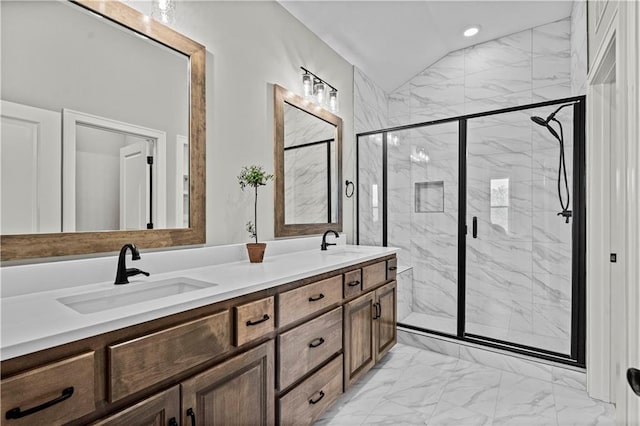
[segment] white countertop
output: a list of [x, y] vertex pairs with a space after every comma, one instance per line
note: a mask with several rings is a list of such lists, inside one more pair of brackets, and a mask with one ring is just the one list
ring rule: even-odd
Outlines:
[[140, 283], [182, 277], [218, 284], [215, 286], [88, 314], [82, 314], [56, 300], [62, 297], [72, 296], [115, 288], [112, 281], [1, 298], [1, 337], [0, 358], [4, 360], [126, 327], [276, 286], [395, 253], [399, 250], [390, 247], [348, 246], [329, 247], [324, 253], [318, 249], [295, 252], [265, 257], [264, 262], [259, 264], [251, 264], [247, 260], [155, 274], [150, 277], [131, 277], [130, 284], [116, 287], [115, 291], [127, 290]]

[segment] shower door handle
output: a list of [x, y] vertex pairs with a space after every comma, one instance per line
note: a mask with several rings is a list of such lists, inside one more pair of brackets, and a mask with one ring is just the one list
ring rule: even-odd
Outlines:
[[475, 215], [472, 220], [472, 236], [474, 239], [477, 238], [477, 233], [478, 229], [477, 218]]

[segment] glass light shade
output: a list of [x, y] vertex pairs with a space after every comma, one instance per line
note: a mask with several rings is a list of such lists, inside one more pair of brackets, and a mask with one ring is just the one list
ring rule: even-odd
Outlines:
[[318, 103], [320, 106], [324, 106], [326, 102], [326, 85], [320, 80], [315, 78], [314, 83], [314, 94], [317, 105]]
[[156, 19], [165, 24], [170, 24], [174, 23], [175, 17], [175, 0], [153, 0], [153, 7], [152, 16]]
[[329, 93], [329, 102], [328, 100], [330, 112], [337, 113], [339, 108], [338, 99], [338, 93], [336, 89], [332, 89]]
[[311, 98], [313, 95], [313, 87], [311, 75], [307, 73], [305, 73], [302, 77], [303, 90], [304, 98], [307, 99]]

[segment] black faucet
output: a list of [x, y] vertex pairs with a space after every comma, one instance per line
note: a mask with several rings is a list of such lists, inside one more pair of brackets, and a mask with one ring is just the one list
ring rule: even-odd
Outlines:
[[140, 254], [138, 250], [134, 244], [129, 243], [124, 245], [121, 249], [119, 255], [118, 263], [117, 272], [114, 284], [118, 285], [121, 284], [125, 284], [129, 283], [128, 277], [133, 276], [140, 274], [147, 276], [151, 275], [150, 274], [137, 268], [126, 268], [126, 257], [125, 257], [127, 249], [130, 249], [132, 254], [132, 260], [135, 261], [140, 259]]
[[332, 230], [327, 230], [323, 235], [321, 247], [321, 250], [326, 251], [328, 246], [333, 245], [337, 245], [334, 243], [328, 243], [326, 242], [326, 238], [329, 233], [333, 233], [336, 238], [339, 238], [339, 234], [336, 231]]

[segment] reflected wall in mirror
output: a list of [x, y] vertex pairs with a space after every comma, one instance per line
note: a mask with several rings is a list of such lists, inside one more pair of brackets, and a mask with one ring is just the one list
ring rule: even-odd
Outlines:
[[339, 195], [341, 190], [341, 150], [342, 120], [333, 114], [311, 103], [279, 86], [274, 85], [275, 97], [275, 162], [276, 168], [275, 217], [275, 236], [279, 237], [321, 233], [328, 229], [342, 230], [341, 199]]
[[[30, 226], [23, 218], [17, 224], [13, 218], [38, 217], [40, 221], [55, 223], [48, 215], [60, 215], [60, 208], [44, 207], [38, 198], [42, 196], [29, 183], [5, 174], [14, 185], [13, 192], [28, 194], [34, 205], [12, 202], [14, 194], [2, 198], [2, 234], [167, 228], [184, 227], [183, 218], [174, 214], [182, 197], [177, 198], [176, 175], [183, 173], [173, 156], [180, 135], [188, 135], [189, 105], [189, 60], [186, 56], [68, 2], [25, 2], [7, 1], [1, 3], [2, 35], [2, 100], [29, 107], [33, 115], [70, 109], [78, 114], [63, 114], [62, 156], [54, 166], [52, 158], [17, 154], [16, 145], [29, 146], [30, 131], [15, 132], [16, 122], [34, 123], [33, 116], [2, 113], [2, 120], [13, 122], [9, 132], [2, 130], [3, 166], [9, 162], [27, 165], [46, 162], [46, 167], [56, 167], [62, 176], [62, 189], [54, 188], [51, 179], [46, 192], [54, 191], [63, 195], [61, 224], [46, 227]], [[144, 155], [139, 149], [137, 156], [122, 147], [132, 144], [135, 138], [154, 140]], [[42, 134], [41, 138], [50, 139], [55, 135]], [[74, 120], [78, 116], [91, 120]], [[157, 143], [162, 133], [162, 144]]]
[[142, 248], [204, 243], [204, 128], [205, 106], [204, 83], [205, 48], [118, 1], [4, 1], [0, 3], [2, 129], [0, 153], [2, 171], [1, 230], [2, 260], [112, 251], [118, 250], [121, 244], [133, 240]]

